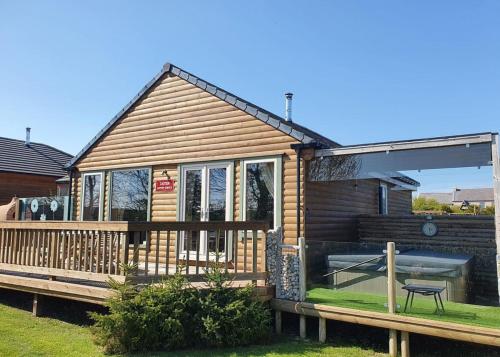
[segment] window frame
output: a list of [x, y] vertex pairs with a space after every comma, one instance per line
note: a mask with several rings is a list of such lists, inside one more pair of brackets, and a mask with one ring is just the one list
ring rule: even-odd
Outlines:
[[[201, 199], [205, 210], [208, 206], [207, 195], [210, 189], [209, 180], [209, 170], [215, 168], [224, 168], [227, 170], [226, 175], [226, 189], [228, 193], [226, 197], [226, 221], [234, 221], [234, 192], [235, 178], [234, 169], [235, 165], [234, 161], [228, 160], [206, 162], [179, 164], [177, 168], [178, 176], [177, 195], [176, 216], [177, 221], [185, 220], [185, 196], [186, 192], [185, 187], [186, 183], [185, 176], [187, 170], [202, 170], [202, 180], [205, 180], [205, 190], [203, 190], [203, 182], [202, 187]], [[229, 230], [227, 239], [228, 255], [228, 261], [233, 259], [233, 233]], [[187, 252], [184, 246], [183, 236], [180, 241], [180, 257], [185, 259]], [[199, 261], [206, 261], [206, 250], [204, 254], [200, 254]], [[210, 253], [209, 258], [210, 261], [215, 260], [216, 256]], [[224, 259], [226, 252], [220, 256]], [[208, 221], [205, 218], [200, 222]], [[195, 252], [190, 251], [190, 256]]]
[[93, 171], [91, 172], [86, 172], [82, 173], [82, 186], [81, 191], [80, 214], [80, 221], [89, 221], [84, 219], [84, 215], [85, 193], [85, 178], [88, 176], [95, 176], [99, 175], [101, 177], [99, 193], [99, 204], [98, 221], [103, 221], [104, 203], [104, 192], [105, 184], [104, 179], [105, 181], [105, 175], [103, 171]]
[[274, 157], [267, 157], [246, 159], [240, 161], [240, 178], [241, 176], [240, 185], [240, 221], [246, 221], [246, 194], [247, 172], [247, 165], [249, 164], [271, 162], [274, 164], [274, 218], [274, 227], [270, 227], [270, 229], [276, 229], [282, 226], [282, 175], [282, 156], [276, 156]]
[[112, 202], [113, 180], [113, 172], [127, 171], [136, 170], [148, 170], [149, 177], [148, 184], [148, 194], [147, 215], [146, 219], [149, 223], [151, 220], [152, 192], [153, 172], [152, 167], [131, 167], [127, 168], [123, 168], [110, 170], [108, 171], [109, 179], [109, 188], [107, 196], [107, 221], [111, 221], [112, 216], [111, 211], [112, 213]]

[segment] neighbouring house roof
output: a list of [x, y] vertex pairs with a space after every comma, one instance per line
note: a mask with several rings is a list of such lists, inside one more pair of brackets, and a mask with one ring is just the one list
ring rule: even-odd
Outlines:
[[452, 192], [448, 192], [444, 193], [441, 192], [437, 193], [420, 193], [419, 196], [420, 197], [428, 199], [434, 199], [441, 204], [452, 204], [453, 194]]
[[494, 201], [494, 193], [493, 188], [487, 188], [465, 189], [460, 189], [458, 188], [453, 191], [453, 202], [460, 202], [467, 201], [471, 202], [486, 201]]
[[152, 88], [165, 74], [171, 73], [181, 78], [203, 90], [214, 95], [229, 104], [234, 106], [252, 116], [305, 144], [316, 143], [325, 148], [339, 147], [341, 145], [313, 131], [294, 122], [289, 121], [233, 94], [202, 79], [168, 62], [159, 73], [117, 114], [106, 125], [66, 166], [71, 168], [81, 158], [96, 144], [98, 140], [106, 134], [135, 104], [147, 94], [148, 90]]
[[486, 201], [494, 201], [494, 195], [493, 188], [487, 188], [465, 189], [456, 188], [454, 191], [450, 192], [426, 193], [420, 193], [418, 197], [423, 197], [429, 199], [436, 199], [439, 203], [446, 204], [451, 204], [455, 202], [462, 202], [467, 201], [471, 202]]
[[23, 173], [50, 176], [61, 177], [65, 175], [64, 165], [73, 157], [69, 154], [45, 144], [31, 142], [28, 146], [23, 140], [0, 137], [0, 172], [8, 172]]

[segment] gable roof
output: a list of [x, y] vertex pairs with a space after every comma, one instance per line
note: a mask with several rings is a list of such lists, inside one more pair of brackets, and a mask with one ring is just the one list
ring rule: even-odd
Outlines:
[[23, 173], [50, 176], [61, 177], [67, 174], [64, 168], [65, 164], [73, 157], [69, 154], [45, 144], [31, 142], [30, 145], [26, 145], [24, 141], [10, 138], [0, 137], [0, 172], [8, 172]]
[[241, 110], [265, 123], [305, 144], [314, 143], [318, 144], [323, 148], [339, 147], [341, 145], [311, 130], [293, 122], [287, 121], [283, 118], [268, 111], [212, 84], [168, 62], [157, 75], [123, 108], [106, 125], [71, 161], [67, 163], [66, 167], [71, 167], [89, 151], [134, 105], [145, 96], [148, 91], [167, 73], [171, 73], [183, 79], [201, 89], [219, 98], [229, 104]]

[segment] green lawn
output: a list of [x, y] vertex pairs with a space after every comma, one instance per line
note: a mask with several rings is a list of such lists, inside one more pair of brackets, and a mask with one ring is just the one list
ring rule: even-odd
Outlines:
[[[419, 298], [415, 295], [413, 306], [410, 313], [400, 313], [405, 315], [423, 318], [489, 327], [496, 328], [500, 328], [500, 307], [494, 307], [455, 303], [444, 301], [445, 313], [442, 315], [435, 314], [435, 303], [433, 299]], [[386, 303], [386, 296], [375, 295], [353, 292], [339, 291], [323, 288], [315, 288], [307, 292], [307, 300], [313, 303], [372, 311], [387, 312], [387, 308], [383, 305]], [[406, 297], [398, 297], [397, 302], [403, 311]]]
[[[66, 357], [75, 356], [103, 356], [99, 348], [92, 343], [91, 335], [88, 328], [48, 318], [35, 318], [28, 312], [0, 304], [0, 356], [62, 356]], [[200, 357], [209, 355], [213, 357], [250, 356], [285, 357], [306, 356], [330, 356], [334, 357], [347, 356], [359, 357], [384, 355], [371, 350], [354, 347], [335, 347], [308, 342], [286, 339], [267, 345], [224, 350], [185, 351], [172, 353], [160, 353], [152, 354], [148, 356], [178, 357]]]

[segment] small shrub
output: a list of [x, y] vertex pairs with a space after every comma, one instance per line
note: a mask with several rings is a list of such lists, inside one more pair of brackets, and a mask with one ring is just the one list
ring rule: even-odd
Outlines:
[[193, 336], [196, 325], [192, 311], [197, 311], [199, 302], [197, 291], [187, 285], [187, 281], [180, 275], [176, 275], [156, 284], [150, 285], [139, 291], [128, 283], [121, 284], [111, 281], [111, 286], [118, 294], [107, 302], [109, 309], [109, 314], [92, 313], [91, 317], [95, 322], [91, 329], [95, 338], [96, 343], [104, 347], [106, 353], [118, 353], [165, 349], [170, 350], [187, 346], [192, 341], [186, 341], [186, 337]]
[[246, 345], [267, 340], [270, 330], [270, 311], [263, 303], [252, 300], [253, 286], [238, 289], [232, 288], [228, 275], [219, 268], [211, 268], [205, 273], [208, 289], [194, 289], [180, 273], [170, 277], [158, 284], [153, 284], [139, 290], [129, 283], [121, 283], [111, 280], [109, 285], [117, 292], [116, 296], [108, 300], [109, 314], [91, 313], [91, 317], [95, 322], [91, 329], [96, 343], [104, 347], [105, 353], [120, 353], [159, 350], [174, 350], [193, 345], [222, 347], [227, 346]]
[[264, 341], [269, 337], [270, 321], [270, 312], [262, 303], [252, 298], [253, 290], [253, 285], [238, 289], [232, 288], [227, 275], [220, 268], [213, 268], [205, 274], [208, 288], [200, 291], [201, 298], [200, 310], [201, 328], [200, 333], [202, 342], [207, 346], [214, 346], [218, 347], [227, 346], [246, 345]]

